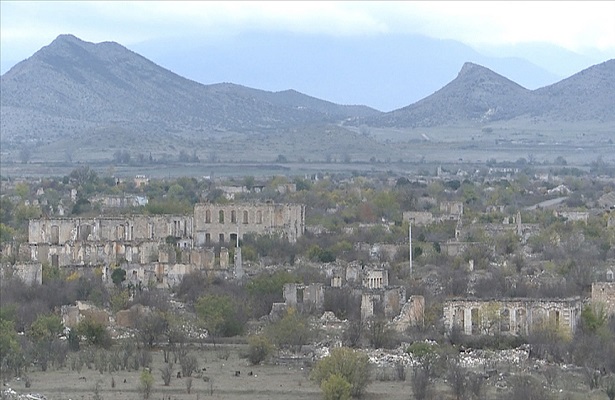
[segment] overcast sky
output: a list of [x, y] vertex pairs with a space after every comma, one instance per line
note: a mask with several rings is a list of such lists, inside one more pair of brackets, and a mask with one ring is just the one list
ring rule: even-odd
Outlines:
[[115, 41], [128, 46], [144, 41], [177, 36], [208, 37], [256, 30], [274, 32], [315, 33], [329, 35], [368, 35], [394, 33], [415, 33], [441, 39], [454, 39], [474, 47], [531, 42], [544, 42], [554, 44], [579, 53], [599, 51], [609, 58], [615, 58], [615, 1], [589, 1], [465, 2], [426, 1], [422, 2], [255, 2], [198, 2], [194, 1], [182, 2], [95, 2], [91, 1], [43, 2], [9, 1], [1, 0], [0, 45], [3, 63], [19, 61], [26, 58], [61, 34], [70, 33], [91, 42]]

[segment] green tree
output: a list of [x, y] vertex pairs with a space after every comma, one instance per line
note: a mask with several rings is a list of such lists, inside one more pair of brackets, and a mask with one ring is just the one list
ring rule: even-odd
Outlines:
[[60, 317], [55, 315], [39, 315], [35, 321], [32, 324], [29, 331], [29, 336], [31, 336], [35, 341], [52, 340], [58, 337], [64, 331], [64, 326]]
[[321, 385], [321, 389], [325, 400], [349, 400], [351, 397], [351, 385], [345, 378], [338, 374], [332, 374], [326, 379], [322, 381]]
[[0, 315], [0, 375], [4, 379], [9, 377], [9, 371], [16, 375], [19, 373], [21, 355], [21, 350], [17, 333], [14, 327], [14, 322], [8, 319], [6, 313], [3, 311]]
[[147, 400], [150, 397], [154, 382], [154, 378], [151, 372], [147, 369], [143, 369], [139, 379], [140, 383], [139, 389], [143, 396], [143, 399]]
[[581, 313], [581, 326], [584, 332], [595, 334], [605, 326], [608, 320], [606, 313], [603, 306], [594, 306], [586, 305], [583, 309]]
[[119, 287], [126, 278], [126, 272], [124, 269], [120, 268], [115, 268], [112, 273], [111, 276], [112, 280], [115, 285]]
[[15, 230], [9, 226], [5, 225], [4, 223], [0, 223], [0, 243], [3, 243], [12, 241], [15, 234]]
[[252, 365], [257, 365], [266, 360], [270, 355], [273, 350], [273, 346], [270, 342], [265, 336], [261, 335], [257, 335], [255, 336], [251, 336], [248, 340], [248, 359]]
[[369, 383], [369, 359], [367, 355], [345, 347], [333, 349], [330, 355], [320, 360], [316, 365], [311, 374], [312, 379], [321, 385], [333, 375], [337, 375], [348, 382], [351, 388], [351, 395], [354, 397], [360, 397], [364, 392]]
[[221, 295], [209, 294], [198, 299], [195, 305], [196, 312], [201, 322], [215, 342], [215, 337], [220, 336], [233, 336], [243, 333], [244, 323], [243, 319], [238, 318], [238, 307], [230, 296], [226, 295]]
[[80, 335], [84, 336], [86, 341], [88, 344], [105, 348], [109, 348], [111, 345], [111, 338], [104, 325], [93, 320], [89, 318], [82, 320], [77, 327], [77, 331]]
[[284, 317], [269, 326], [265, 330], [266, 334], [279, 349], [298, 348], [308, 343], [315, 335], [314, 329], [310, 325], [306, 317], [297, 312], [295, 308], [290, 308]]

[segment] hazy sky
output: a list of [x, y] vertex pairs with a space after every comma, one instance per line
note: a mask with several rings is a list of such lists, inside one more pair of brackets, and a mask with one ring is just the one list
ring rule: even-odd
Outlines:
[[615, 1], [572, 1], [464, 2], [460, 1], [390, 2], [255, 2], [198, 2], [194, 1], [182, 2], [96, 2], [92, 1], [42, 2], [10, 1], [1, 0], [0, 45], [3, 63], [19, 61], [26, 58], [61, 34], [71, 33], [87, 41], [115, 41], [128, 46], [144, 41], [177, 36], [206, 37], [252, 31], [316, 33], [328, 35], [366, 35], [396, 33], [417, 33], [441, 39], [454, 39], [473, 46], [544, 42], [554, 44], [580, 53], [598, 50], [609, 58], [615, 58]]

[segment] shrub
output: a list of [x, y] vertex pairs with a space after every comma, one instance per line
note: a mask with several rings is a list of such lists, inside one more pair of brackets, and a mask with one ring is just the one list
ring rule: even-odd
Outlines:
[[271, 353], [273, 349], [272, 345], [267, 338], [261, 335], [250, 337], [248, 341], [248, 360], [254, 365], [259, 364], [267, 359]]
[[321, 385], [333, 375], [338, 375], [350, 384], [350, 394], [355, 397], [360, 397], [364, 392], [369, 382], [369, 359], [366, 355], [349, 348], [342, 347], [331, 350], [330, 355], [320, 360], [316, 365], [311, 374], [312, 379]]
[[350, 383], [339, 374], [332, 374], [326, 379], [321, 383], [321, 389], [323, 393], [325, 400], [349, 400], [351, 397], [351, 387]]
[[283, 318], [266, 328], [266, 334], [278, 348], [299, 348], [309, 342], [315, 334], [314, 330], [310, 325], [306, 318], [298, 313], [295, 309], [291, 308]]
[[172, 364], [165, 363], [163, 367], [160, 369], [161, 375], [162, 381], [163, 379], [164, 386], [169, 386], [171, 380], [172, 374]]
[[91, 345], [98, 346], [104, 348], [109, 348], [111, 345], [111, 338], [105, 327], [101, 324], [94, 321], [88, 318], [80, 322], [77, 328], [78, 333], [85, 337], [87, 343]]
[[149, 399], [154, 382], [153, 376], [148, 369], [144, 369], [140, 376], [140, 384], [139, 389], [143, 396], [145, 400]]
[[180, 358], [180, 363], [182, 372], [182, 376], [187, 377], [191, 377], [192, 373], [198, 370], [198, 362], [195, 356], [188, 354]]

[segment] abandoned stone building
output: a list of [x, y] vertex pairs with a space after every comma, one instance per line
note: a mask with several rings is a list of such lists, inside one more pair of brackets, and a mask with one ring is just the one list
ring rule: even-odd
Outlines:
[[361, 265], [357, 263], [350, 263], [346, 265], [339, 265], [326, 272], [330, 278], [331, 286], [326, 290], [339, 290], [344, 287], [352, 287], [356, 296], [360, 296], [360, 302], [361, 320], [366, 321], [376, 316], [384, 318], [392, 324], [393, 328], [402, 331], [410, 326], [422, 324], [424, 312], [424, 296], [407, 296], [405, 286], [390, 286], [389, 281], [388, 270], [386, 264], [370, 265]]
[[289, 241], [294, 242], [305, 233], [305, 205], [266, 203], [268, 204], [235, 204], [227, 205], [199, 204], [195, 205], [194, 218], [195, 244], [200, 247], [216, 242], [235, 242], [237, 238], [241, 239], [247, 233], [280, 235]]
[[475, 299], [455, 299], [449, 300], [444, 303], [443, 315], [445, 328], [450, 332], [454, 327], [458, 327], [466, 335], [486, 334], [495, 334], [526, 335], [534, 329], [547, 323], [552, 324], [567, 333], [574, 333], [577, 327], [578, 322], [584, 303], [580, 298], [562, 299], [535, 299], [513, 298], [511, 299], [483, 300]]
[[228, 271], [231, 265], [228, 247], [234, 247], [239, 239], [246, 233], [275, 234], [294, 242], [305, 232], [305, 207], [301, 205], [257, 204], [238, 204], [218, 206], [201, 203], [195, 207], [194, 215], [136, 215], [112, 217], [35, 219], [29, 222], [29, 251], [25, 259], [58, 267], [72, 267], [103, 266], [105, 271], [115, 265], [126, 269], [128, 279], [172, 285], [178, 282], [184, 274], [196, 269]]

